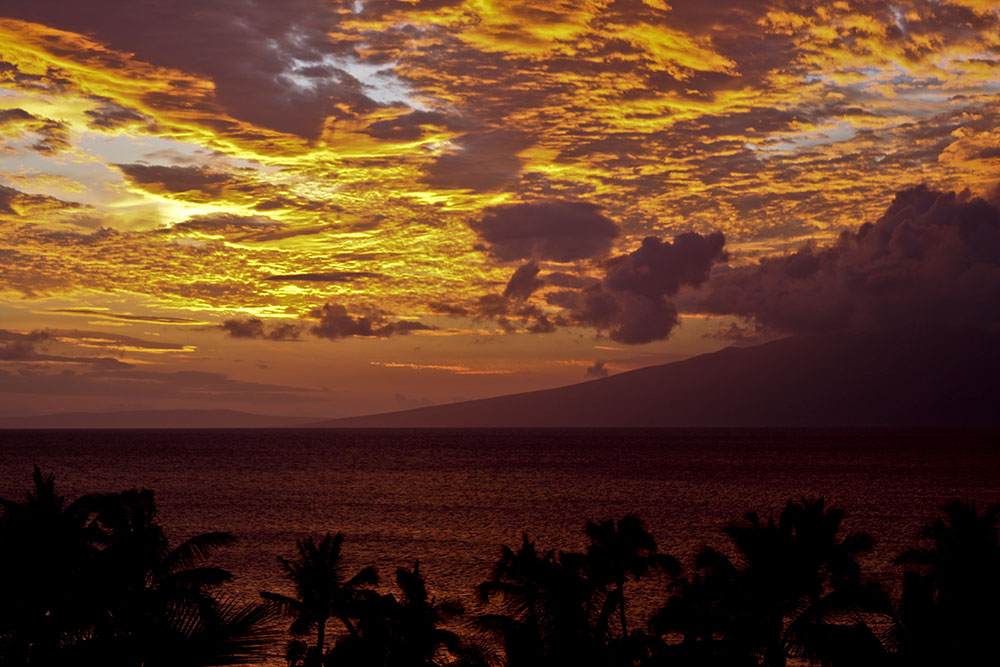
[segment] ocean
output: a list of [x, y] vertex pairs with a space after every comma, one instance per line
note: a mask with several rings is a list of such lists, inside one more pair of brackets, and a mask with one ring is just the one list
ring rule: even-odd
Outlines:
[[[276, 557], [294, 555], [296, 537], [340, 531], [346, 535], [344, 551], [352, 569], [374, 563], [388, 585], [396, 568], [418, 561], [438, 599], [458, 599], [474, 610], [473, 586], [487, 578], [503, 544], [517, 546], [525, 533], [543, 549], [581, 550], [585, 547], [584, 523], [638, 513], [661, 548], [687, 564], [703, 545], [728, 548], [720, 527], [751, 510], [777, 514], [789, 499], [823, 496], [829, 505], [845, 508], [844, 530], [870, 532], [877, 540], [876, 550], [862, 561], [869, 574], [894, 587], [900, 575], [891, 560], [915, 541], [922, 526], [939, 515], [939, 507], [951, 499], [974, 500], [984, 505], [1000, 502], [1000, 433], [977, 431], [820, 430], [212, 430], [132, 431], [0, 431], [0, 496], [19, 500], [28, 488], [33, 464], [56, 475], [57, 490], [67, 496], [143, 487], [155, 490], [162, 522], [174, 543], [199, 532], [224, 529], [238, 536], [237, 544], [219, 553], [214, 562], [234, 572], [233, 594], [256, 600], [260, 590], [287, 591]], [[664, 584], [653, 581], [642, 588], [637, 614], [656, 605]]]

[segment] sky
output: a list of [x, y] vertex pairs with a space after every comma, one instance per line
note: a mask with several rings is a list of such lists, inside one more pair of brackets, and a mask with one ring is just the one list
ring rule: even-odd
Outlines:
[[988, 0], [826, 2], [701, 0], [257, 0], [5, 1], [0, 9], [0, 417], [74, 411], [199, 408], [324, 417], [363, 414], [565, 385], [714, 350], [796, 334], [937, 326], [998, 326], [1000, 310], [1000, 3]]

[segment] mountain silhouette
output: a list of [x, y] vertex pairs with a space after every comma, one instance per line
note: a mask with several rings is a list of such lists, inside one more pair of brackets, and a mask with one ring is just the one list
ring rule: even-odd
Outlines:
[[745, 348], [732, 347], [669, 364], [650, 367], [565, 387], [382, 414], [320, 422], [317, 427], [744, 427], [929, 427], [980, 427], [1000, 425], [1000, 333], [954, 329], [793, 337]]

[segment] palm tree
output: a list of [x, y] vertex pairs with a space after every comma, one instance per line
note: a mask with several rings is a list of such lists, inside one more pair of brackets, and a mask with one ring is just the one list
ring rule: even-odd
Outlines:
[[995, 633], [1000, 624], [1000, 541], [998, 537], [999, 505], [980, 511], [975, 504], [955, 501], [943, 507], [944, 517], [929, 524], [921, 532], [921, 544], [904, 552], [896, 561], [905, 567], [903, 594], [897, 624], [899, 652], [904, 664], [922, 665], [941, 664], [983, 664], [995, 658]]
[[0, 498], [0, 590], [4, 596], [0, 612], [0, 662], [31, 664], [35, 662], [58, 661], [57, 655], [74, 642], [70, 638], [83, 637], [89, 632], [94, 611], [93, 606], [95, 578], [91, 568], [96, 549], [93, 542], [97, 533], [93, 524], [94, 496], [85, 496], [67, 504], [65, 498], [56, 493], [53, 474], [44, 474], [35, 465], [32, 477], [32, 488], [22, 502]]
[[234, 541], [228, 533], [209, 533], [193, 537], [172, 549], [159, 523], [153, 493], [145, 490], [83, 497], [67, 505], [55, 491], [53, 475], [43, 475], [36, 466], [33, 477], [34, 488], [23, 503], [0, 499], [0, 587], [5, 597], [0, 616], [0, 663], [33, 665], [72, 664], [135, 665], [205, 665], [244, 664], [258, 657], [266, 639], [268, 610], [258, 605], [245, 606], [216, 600], [209, 590], [231, 577], [224, 569], [196, 565], [216, 548]]
[[[701, 653], [716, 657], [723, 656], [735, 665], [747, 660], [769, 667], [783, 667], [791, 655], [821, 660], [828, 651], [847, 644], [859, 650], [878, 653], [883, 648], [858, 614], [862, 612], [888, 613], [885, 596], [862, 582], [856, 556], [873, 548], [871, 538], [861, 532], [840, 536], [841, 509], [827, 509], [822, 498], [788, 503], [776, 522], [773, 516], [765, 521], [755, 512], [747, 513], [741, 522], [732, 523], [723, 529], [738, 554], [735, 559], [708, 547], [697, 556], [695, 579], [684, 585], [656, 619], [660, 633], [669, 630], [684, 632], [688, 647], [700, 646]], [[853, 657], [856, 664], [870, 655]]]
[[477, 589], [481, 604], [499, 603], [498, 613], [485, 613], [476, 617], [473, 624], [489, 637], [503, 641], [507, 664], [512, 667], [558, 664], [592, 665], [603, 650], [597, 639], [594, 623], [599, 605], [599, 593], [589, 576], [587, 558], [582, 554], [552, 551], [540, 553], [528, 536], [522, 536], [522, 543], [517, 552], [504, 545], [501, 557], [494, 567], [491, 579], [479, 585]]
[[106, 663], [115, 664], [114, 655], [120, 663], [170, 664], [169, 655], [184, 655], [183, 664], [227, 664], [222, 657], [229, 653], [242, 658], [260, 648], [267, 633], [268, 610], [259, 605], [234, 607], [232, 603], [220, 604], [211, 591], [233, 577], [226, 569], [201, 564], [215, 551], [236, 541], [231, 534], [219, 531], [195, 535], [175, 546], [171, 545], [157, 519], [158, 515], [153, 491], [142, 489], [104, 495], [96, 499], [96, 524], [102, 532], [98, 540], [103, 547], [95, 560], [102, 583], [101, 602], [105, 612], [96, 625], [91, 655], [104, 655]]
[[586, 532], [591, 542], [587, 549], [593, 579], [603, 585], [614, 584], [614, 590], [607, 600], [601, 616], [601, 629], [607, 629], [607, 620], [617, 606], [622, 640], [628, 638], [625, 590], [625, 584], [628, 577], [637, 580], [646, 575], [652, 570], [661, 570], [672, 576], [680, 575], [680, 563], [669, 555], [658, 553], [655, 540], [638, 517], [628, 514], [617, 522], [610, 519], [599, 523], [589, 522], [586, 527]]
[[498, 598], [501, 606], [501, 613], [488, 613], [479, 615], [475, 620], [475, 625], [489, 636], [503, 640], [508, 666], [541, 664], [545, 652], [544, 639], [548, 616], [544, 600], [555, 564], [555, 552], [538, 553], [534, 541], [522, 534], [522, 544], [516, 552], [506, 545], [502, 546], [501, 556], [495, 565], [490, 579], [478, 585], [476, 591], [481, 603], [486, 604]]
[[454, 632], [438, 627], [454, 620], [465, 611], [460, 603], [448, 600], [439, 602], [428, 593], [425, 580], [420, 571], [419, 562], [415, 562], [412, 569], [400, 568], [396, 570], [396, 581], [400, 594], [396, 604], [396, 645], [392, 664], [397, 667], [422, 667], [440, 664], [442, 650], [450, 655], [456, 652], [460, 644], [459, 638]]
[[342, 554], [343, 534], [338, 532], [335, 536], [328, 533], [317, 544], [312, 536], [297, 540], [298, 559], [292, 561], [279, 556], [279, 562], [295, 588], [296, 597], [271, 592], [261, 592], [263, 598], [279, 606], [285, 613], [294, 617], [290, 630], [294, 635], [305, 635], [315, 629], [317, 634], [314, 648], [304, 656], [306, 664], [319, 664], [326, 649], [326, 626], [329, 619], [335, 618], [341, 621], [351, 636], [357, 636], [357, 629], [352, 621], [359, 601], [374, 593], [364, 587], [378, 585], [378, 575], [373, 567], [365, 567], [349, 579], [345, 579]]

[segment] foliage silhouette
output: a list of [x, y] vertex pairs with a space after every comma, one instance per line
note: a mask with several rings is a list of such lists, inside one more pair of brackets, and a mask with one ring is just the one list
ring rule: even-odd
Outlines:
[[466, 666], [485, 665], [488, 657], [476, 645], [462, 639], [446, 626], [460, 617], [464, 611], [460, 604], [451, 600], [439, 601], [428, 592], [426, 583], [418, 562], [411, 568], [398, 568], [394, 576], [399, 595], [387, 594], [365, 600], [361, 607], [357, 635], [343, 637], [328, 654], [328, 665], [388, 667], [429, 667], [443, 665]]
[[1000, 544], [997, 525], [1000, 518], [1000, 505], [988, 508], [981, 513], [974, 503], [955, 501], [943, 507], [944, 516], [923, 528], [920, 544], [904, 552], [896, 561], [905, 567], [903, 590], [896, 626], [897, 654], [901, 664], [909, 666], [989, 664], [997, 660], [996, 633], [1000, 625]]
[[216, 599], [211, 590], [232, 578], [226, 570], [197, 565], [216, 548], [230, 544], [234, 538], [226, 533], [205, 533], [171, 548], [158, 520], [153, 493], [147, 490], [85, 496], [68, 504], [55, 491], [54, 477], [34, 468], [33, 487], [23, 502], [0, 499], [0, 589], [3, 601], [0, 617], [0, 663], [14, 665], [102, 664], [110, 667], [140, 665], [216, 665], [245, 664], [261, 658], [263, 648], [273, 639], [268, 608]]
[[505, 545], [490, 578], [476, 588], [481, 603], [497, 602], [498, 612], [479, 615], [473, 623], [488, 637], [502, 642], [507, 665], [514, 667], [553, 664], [599, 664], [603, 646], [597, 641], [596, 622], [601, 606], [592, 581], [587, 576], [586, 558], [581, 554], [551, 551], [543, 553], [538, 552], [533, 542], [525, 534], [517, 552]]
[[[347, 577], [341, 533], [298, 539], [295, 559], [278, 558], [294, 594], [263, 592], [264, 604], [247, 604], [220, 592], [233, 575], [206, 560], [235, 539], [228, 532], [206, 532], [172, 546], [159, 520], [153, 491], [135, 489], [68, 500], [56, 492], [54, 477], [34, 468], [31, 488], [20, 501], [0, 498], [0, 664], [33, 667], [98, 664], [109, 667], [189, 667], [252, 664], [279, 638], [274, 622], [280, 613], [291, 617], [288, 665], [306, 667], [536, 667], [559, 665], [578, 667], [785, 667], [789, 660], [829, 667], [922, 667], [995, 663], [995, 631], [1000, 625], [1000, 505], [983, 510], [973, 503], [955, 501], [943, 507], [943, 516], [922, 529], [918, 542], [895, 560], [902, 569], [902, 594], [895, 599], [865, 578], [858, 557], [874, 548], [868, 535], [842, 532], [843, 510], [828, 507], [822, 498], [789, 501], [776, 519], [751, 512], [722, 528], [730, 549], [702, 548], [685, 578], [676, 559], [658, 552], [655, 540], [636, 515], [585, 524], [586, 552], [541, 550], [525, 535], [516, 549], [504, 545], [488, 579], [475, 588], [481, 611], [466, 622], [461, 604], [432, 595], [419, 562], [396, 570], [392, 592], [381, 588], [373, 566]], [[669, 576], [665, 601], [643, 632], [628, 625], [642, 605], [628, 604], [629, 583], [655, 572]], [[470, 631], [478, 632], [483, 642], [469, 641]]]
[[789, 502], [776, 521], [773, 517], [765, 521], [753, 511], [723, 529], [736, 552], [736, 559], [707, 547], [695, 558], [696, 574], [691, 580], [681, 585], [651, 622], [655, 634], [680, 633], [683, 637], [680, 651], [673, 652], [692, 664], [762, 665], [766, 667], [783, 667], [791, 656], [824, 661], [833, 648], [848, 645], [856, 649], [850, 664], [863, 664], [883, 660], [882, 642], [864, 622], [863, 613], [886, 613], [888, 604], [877, 588], [864, 584], [856, 557], [873, 548], [871, 537], [860, 533], [839, 536], [843, 512], [838, 509], [827, 509], [822, 498]]
[[603, 633], [607, 632], [608, 620], [616, 607], [619, 615], [620, 636], [623, 640], [628, 638], [625, 590], [625, 582], [630, 577], [636, 580], [646, 575], [652, 570], [661, 570], [672, 576], [680, 575], [680, 563], [670, 555], [657, 553], [657, 545], [652, 535], [647, 532], [643, 523], [638, 517], [630, 514], [616, 522], [610, 519], [599, 523], [587, 523], [586, 532], [591, 542], [586, 550], [593, 579], [601, 586], [614, 585], [613, 594], [607, 595], [598, 630]]
[[326, 650], [326, 625], [331, 618], [340, 620], [351, 637], [358, 633], [354, 620], [358, 616], [361, 602], [376, 594], [369, 587], [378, 584], [378, 576], [374, 567], [365, 567], [350, 578], [345, 578], [342, 551], [344, 536], [338, 532], [335, 536], [328, 533], [317, 543], [312, 536], [297, 541], [298, 558], [292, 561], [279, 556], [279, 561], [287, 577], [294, 586], [296, 597], [272, 592], [261, 592], [263, 598], [277, 605], [286, 614], [294, 617], [290, 630], [293, 635], [304, 636], [316, 630], [315, 644], [307, 649], [294, 641], [290, 644], [286, 655], [291, 665], [303, 664], [309, 667], [321, 664]]

